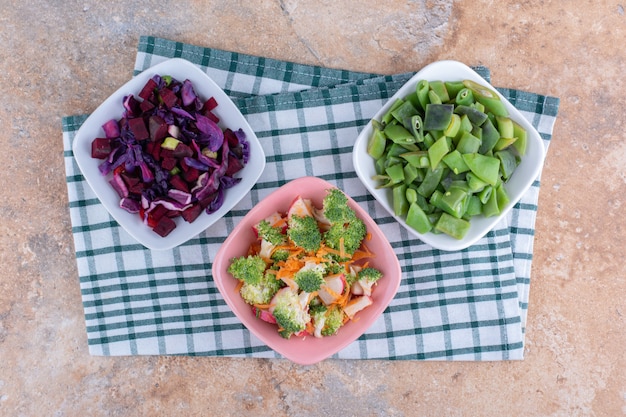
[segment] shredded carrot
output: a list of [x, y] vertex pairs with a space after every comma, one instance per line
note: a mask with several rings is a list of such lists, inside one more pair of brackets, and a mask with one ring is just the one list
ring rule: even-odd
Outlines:
[[235, 292], [239, 293], [241, 289], [244, 284], [245, 283], [241, 280], [238, 280], [237, 285], [235, 287]]
[[259, 253], [260, 251], [260, 242], [256, 242], [252, 244], [251, 244], [248, 251], [248, 255], [255, 255]]
[[305, 329], [307, 333], [312, 334], [314, 333], [314, 325], [312, 321], [310, 321], [306, 323], [306, 329]]
[[339, 240], [339, 247], [340, 247], [339, 251], [341, 259], [342, 259], [346, 258], [346, 254], [345, 250], [344, 239], [342, 236]]
[[335, 303], [336, 304], [337, 304], [343, 308], [344, 307], [347, 305], [351, 297], [351, 292], [349, 288], [344, 291], [344, 292]]
[[326, 254], [331, 254], [335, 255], [340, 256], [340, 251], [330, 248], [324, 245], [322, 245], [322, 246], [318, 252], [318, 256], [322, 256]]
[[358, 249], [354, 254], [351, 261], [355, 261], [366, 258], [374, 258], [375, 256], [364, 243], [361, 248], [363, 249]]
[[282, 216], [281, 217], [281, 218], [271, 225], [274, 227], [285, 227], [287, 224], [287, 218]]
[[277, 272], [277, 278], [283, 279], [284, 278], [288, 278], [292, 277], [295, 273], [301, 269], [304, 264], [301, 260], [295, 257], [289, 257], [284, 263]]

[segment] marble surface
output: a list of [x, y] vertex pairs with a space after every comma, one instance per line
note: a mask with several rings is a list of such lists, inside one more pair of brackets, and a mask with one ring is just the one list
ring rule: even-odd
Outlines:
[[[626, 21], [623, 4], [604, 0], [540, 1], [529, 2], [483, 0], [472, 2], [435, 0], [335, 2], [331, 1], [172, 1], [17, 1], [0, 0], [0, 71], [2, 78], [0, 181], [2, 185], [0, 246], [0, 416], [167, 415], [307, 416], [311, 415], [382, 416], [611, 416], [626, 415], [626, 273], [623, 265], [626, 197], [626, 156], [624, 80]], [[493, 84], [561, 97], [561, 108], [542, 176], [524, 362], [472, 363], [361, 361], [327, 361], [306, 368], [281, 360], [169, 357], [89, 357], [68, 211], [62, 150], [61, 117], [90, 111], [131, 76], [138, 37], [144, 34], [235, 51], [324, 66], [382, 73], [416, 70], [435, 59], [454, 59], [491, 68]]]

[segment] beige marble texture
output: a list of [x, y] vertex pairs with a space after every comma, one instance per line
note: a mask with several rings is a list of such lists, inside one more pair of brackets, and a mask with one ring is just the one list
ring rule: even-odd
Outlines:
[[[0, 185], [0, 416], [9, 416], [455, 416], [626, 416], [626, 269], [623, 264], [626, 232], [626, 101], [624, 97], [626, 18], [623, 2], [603, 0], [467, 1], [424, 0], [300, 1], [296, 0], [232, 1], [38, 0], [0, 1], [0, 121]], [[89, 357], [68, 211], [61, 134], [62, 116], [89, 112], [131, 76], [138, 39], [143, 33], [195, 44], [323, 66], [384, 73], [416, 70], [431, 61], [448, 58], [490, 67], [494, 84], [561, 97], [561, 107], [542, 177], [528, 318], [526, 360], [518, 362], [472, 363], [362, 361], [327, 361], [306, 368], [280, 360], [168, 357]]]

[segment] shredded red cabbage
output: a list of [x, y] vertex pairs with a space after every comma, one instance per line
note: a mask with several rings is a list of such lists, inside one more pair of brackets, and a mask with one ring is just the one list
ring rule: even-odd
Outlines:
[[92, 157], [102, 159], [99, 169], [103, 176], [110, 176], [109, 182], [120, 196], [120, 207], [132, 213], [139, 213], [145, 223], [162, 236], [168, 235], [175, 226], [170, 220], [181, 215], [188, 222], [194, 221], [202, 210], [212, 214], [223, 205], [225, 191], [242, 180], [233, 176], [247, 164], [250, 156], [249, 144], [242, 129], [223, 129], [218, 125], [219, 119], [212, 111], [217, 104], [213, 97], [203, 102], [188, 79], [181, 82], [170, 76], [161, 76], [157, 74], [148, 81], [137, 96], [131, 95], [123, 97], [121, 118], [108, 121], [102, 126], [105, 138], [96, 138], [92, 146]]

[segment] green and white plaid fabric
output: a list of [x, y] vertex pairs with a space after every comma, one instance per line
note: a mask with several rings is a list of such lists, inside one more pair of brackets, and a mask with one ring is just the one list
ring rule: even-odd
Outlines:
[[[333, 357], [346, 359], [443, 360], [522, 360], [539, 183], [539, 178], [508, 217], [476, 245], [460, 252], [441, 252], [408, 235], [368, 193], [355, 174], [351, 161], [353, 141], [375, 112], [412, 74], [385, 76], [309, 66], [195, 46], [152, 37], [141, 37], [134, 70], [135, 74], [171, 57], [181, 57], [198, 65], [228, 93], [243, 112], [260, 139], [267, 156], [267, 168], [252, 191], [219, 222], [190, 241], [170, 251], [150, 251], [136, 242], [109, 216], [81, 175], [71, 152], [72, 138], [87, 116], [71, 116], [63, 119], [63, 138], [70, 212], [90, 353], [94, 355], [184, 355], [239, 356], [272, 358], [280, 357], [251, 334], [230, 311], [211, 279], [212, 260], [229, 232], [254, 205], [285, 182], [305, 175], [320, 177], [342, 188], [366, 209], [382, 228], [401, 262], [403, 277], [398, 293], [386, 311], [362, 337]], [[559, 99], [521, 91], [500, 89], [539, 131], [548, 147], [559, 105]], [[489, 80], [489, 70], [480, 66], [477, 71]]]

